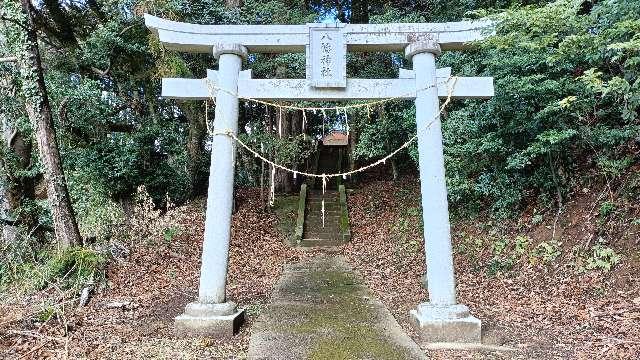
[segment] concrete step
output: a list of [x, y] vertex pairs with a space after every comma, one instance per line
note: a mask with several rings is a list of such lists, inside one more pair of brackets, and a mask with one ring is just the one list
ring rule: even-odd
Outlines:
[[338, 221], [334, 221], [330, 222], [326, 221], [323, 228], [321, 221], [320, 223], [310, 223], [305, 225], [305, 231], [309, 231], [316, 230], [320, 232], [327, 232], [334, 231], [339, 232], [339, 223]]
[[[322, 203], [321, 201], [307, 201], [306, 204], [307, 207], [321, 207]], [[325, 207], [334, 207], [338, 208], [340, 207], [340, 203], [338, 202], [332, 202], [324, 201]]]
[[320, 202], [323, 200], [326, 202], [339, 202], [341, 198], [333, 196], [328, 197], [326, 196], [324, 197], [308, 197], [306, 198], [307, 202]]
[[321, 192], [317, 193], [309, 193], [307, 194], [307, 198], [339, 198], [339, 193], [336, 191], [332, 192], [328, 192], [323, 195]]
[[[340, 220], [340, 214], [339, 212], [331, 213], [325, 212], [325, 217], [324, 215], [325, 223], [329, 223], [335, 221], [337, 224]], [[312, 215], [314, 216], [306, 216], [305, 219], [305, 224], [312, 223], [318, 224], [322, 224], [322, 216], [318, 216]]]
[[[320, 191], [312, 191], [307, 197], [305, 212], [305, 220], [303, 237], [300, 243], [302, 247], [330, 246], [334, 247], [344, 244], [340, 228], [340, 221], [342, 213], [338, 191], [328, 191], [324, 194]], [[324, 200], [324, 213], [325, 219], [323, 228], [322, 215], [322, 204]]]
[[314, 234], [320, 236], [330, 234], [341, 234], [340, 230], [339, 230], [338, 226], [327, 226], [324, 228], [320, 227], [309, 227], [305, 228], [304, 235], [310, 234]]
[[[328, 209], [339, 210], [341, 207], [339, 203], [326, 203], [325, 201], [325, 209]], [[322, 208], [322, 203], [318, 202], [319, 203], [307, 203], [306, 206], [307, 209], [311, 208], [320, 209]]]
[[[317, 220], [321, 221], [322, 219], [322, 215], [320, 210], [319, 210], [309, 213], [308, 211], [305, 217], [305, 222], [308, 221], [313, 221], [317, 219]], [[328, 219], [339, 219], [341, 215], [341, 212], [337, 211], [329, 211], [325, 210], [324, 216], [325, 220]]]
[[321, 219], [313, 219], [305, 222], [305, 229], [310, 229], [308, 230], [315, 229], [323, 230], [330, 229], [338, 231], [339, 231], [340, 227], [340, 222], [338, 218], [334, 219], [326, 219], [325, 218], [324, 227]]
[[[318, 217], [322, 217], [322, 208], [323, 207], [319, 206], [318, 207], [308, 208], [305, 209], [307, 214], [307, 218]], [[332, 208], [324, 206], [324, 214], [325, 218], [328, 214], [332, 214], [339, 215], [342, 211], [342, 209], [338, 208]]]
[[[306, 205], [307, 209], [310, 208], [315, 208], [319, 209], [322, 207], [322, 203], [321, 202], [317, 202], [309, 203], [309, 201]], [[324, 205], [325, 209], [329, 208], [340, 209], [340, 203], [335, 203], [325, 202]]]
[[322, 225], [316, 226], [306, 226], [304, 230], [304, 234], [313, 234], [341, 234], [340, 228], [339, 227], [337, 223], [333, 223], [335, 224], [325, 224], [325, 226], [323, 229]]
[[[323, 194], [322, 190], [317, 190], [313, 189], [308, 192], [308, 196], [322, 196]], [[326, 196], [333, 195], [338, 196], [338, 191], [336, 190], [327, 189], [324, 194]]]
[[[338, 213], [325, 213], [325, 224], [332, 223], [336, 223], [337, 225], [340, 221], [340, 214]], [[322, 224], [322, 217], [320, 216], [306, 216], [305, 219], [305, 224]]]
[[299, 246], [304, 247], [333, 247], [343, 245], [344, 243], [345, 242], [340, 239], [330, 239], [332, 240], [321, 239], [303, 238], [300, 242]]
[[312, 232], [308, 232], [303, 235], [303, 239], [308, 239], [329, 240], [341, 240], [343, 236], [339, 233], [334, 233]]
[[303, 235], [303, 238], [330, 239], [331, 238], [339, 238], [343, 235], [338, 231], [334, 231], [333, 229], [316, 229], [318, 230], [305, 231]]
[[[322, 210], [321, 206], [316, 208], [307, 208], [306, 210], [307, 218], [312, 217], [320, 217], [322, 216], [321, 212]], [[341, 213], [341, 209], [329, 208], [325, 207], [325, 217], [329, 215], [338, 215]]]

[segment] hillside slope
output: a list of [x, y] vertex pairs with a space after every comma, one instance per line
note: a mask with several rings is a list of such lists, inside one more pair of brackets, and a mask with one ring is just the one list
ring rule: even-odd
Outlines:
[[[630, 224], [637, 211], [633, 204], [613, 215], [609, 221], [625, 225], [619, 239], [614, 237], [620, 227], [603, 220], [594, 202], [599, 193], [585, 192], [567, 204], [567, 210], [556, 219], [554, 214], [526, 214], [517, 220], [500, 223], [477, 219], [454, 222], [453, 235], [459, 301], [469, 306], [475, 315], [484, 321], [484, 343], [514, 348], [502, 352], [426, 350], [433, 359], [474, 358], [596, 358], [631, 359], [640, 353], [640, 310], [638, 227]], [[291, 249], [285, 243], [286, 233], [295, 218], [294, 198], [282, 198], [275, 211], [263, 212], [259, 203], [259, 189], [243, 189], [237, 194], [238, 210], [233, 219], [232, 239], [228, 289], [229, 297], [248, 309], [248, 322], [239, 335], [227, 342], [208, 339], [177, 339], [171, 334], [173, 317], [181, 313], [185, 304], [196, 296], [203, 221], [203, 202], [199, 201], [172, 210], [156, 220], [157, 234], [143, 241], [119, 244], [128, 250], [111, 261], [107, 270], [107, 285], [92, 297], [87, 307], [67, 306], [63, 313], [46, 321], [38, 320], [41, 304], [52, 295], [41, 292], [20, 302], [3, 302], [0, 323], [0, 354], [6, 358], [161, 359], [244, 358], [253, 323], [269, 299], [269, 295], [285, 264], [316, 255], [314, 251]], [[373, 181], [351, 191], [349, 201], [353, 240], [338, 250], [411, 335], [407, 312], [427, 296], [420, 282], [424, 271], [423, 243], [421, 239], [418, 183], [412, 177], [395, 182]], [[613, 266], [610, 271], [599, 269], [608, 264]], [[598, 238], [608, 238], [608, 243], [598, 242]], [[615, 257], [602, 249], [612, 249]], [[586, 269], [597, 263], [600, 268]]]

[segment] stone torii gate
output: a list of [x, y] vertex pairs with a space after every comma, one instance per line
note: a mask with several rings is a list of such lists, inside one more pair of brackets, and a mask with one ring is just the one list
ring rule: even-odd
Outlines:
[[[494, 23], [487, 21], [441, 23], [262, 25], [199, 25], [170, 21], [145, 14], [146, 25], [156, 34], [167, 49], [212, 54], [220, 63], [217, 71], [208, 70], [206, 79], [162, 79], [162, 97], [178, 99], [208, 99], [210, 95], [209, 83], [217, 87], [214, 132], [237, 132], [239, 98], [266, 100], [302, 100], [335, 101], [394, 98], [415, 99], [426, 259], [429, 302], [419, 304], [410, 314], [417, 329], [429, 342], [480, 342], [481, 321], [470, 315], [467, 306], [457, 303], [456, 298], [441, 126], [439, 115], [439, 98], [487, 98], [493, 96], [493, 79], [488, 77], [459, 78], [449, 82], [451, 69], [436, 69], [435, 59], [443, 50], [462, 49], [471, 41], [479, 40]], [[233, 154], [236, 150], [234, 140], [228, 136], [213, 136], [212, 153], [198, 300], [187, 305], [184, 314], [176, 318], [176, 329], [190, 333], [223, 336], [231, 335], [243, 321], [244, 313], [225, 295], [229, 248], [234, 174]], [[404, 51], [406, 57], [413, 62], [413, 70], [401, 70], [399, 79], [346, 79], [346, 57], [347, 51]], [[242, 62], [250, 53], [281, 53], [306, 51], [307, 74], [305, 79], [252, 79], [250, 70], [241, 71]]]

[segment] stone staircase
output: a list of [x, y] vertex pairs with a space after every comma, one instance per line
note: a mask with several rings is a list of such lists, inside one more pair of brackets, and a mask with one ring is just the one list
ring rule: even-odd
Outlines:
[[[304, 247], [327, 246], [337, 246], [344, 243], [343, 235], [340, 225], [342, 211], [341, 209], [339, 192], [334, 190], [326, 190], [324, 197], [321, 190], [310, 190], [307, 195], [305, 212], [304, 229], [302, 239], [299, 245]], [[325, 202], [325, 213], [324, 228], [323, 226], [321, 208], [322, 210], [322, 198]]]

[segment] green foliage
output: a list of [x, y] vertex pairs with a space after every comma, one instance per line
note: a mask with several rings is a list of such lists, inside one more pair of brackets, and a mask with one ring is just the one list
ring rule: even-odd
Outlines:
[[597, 270], [610, 271], [621, 260], [621, 256], [617, 254], [614, 250], [601, 244], [595, 244], [591, 249], [591, 256], [587, 258], [586, 269], [591, 270]]
[[587, 251], [581, 247], [576, 246], [574, 249], [575, 269], [577, 273], [583, 273], [590, 270], [593, 271], [599, 271], [606, 272], [610, 271], [622, 260], [622, 256], [616, 252], [613, 248], [609, 247], [601, 237], [596, 244], [591, 246]]
[[49, 304], [44, 304], [41, 309], [38, 313], [36, 317], [37, 321], [41, 322], [45, 322], [56, 316], [57, 311], [55, 307]]
[[602, 203], [599, 209], [599, 214], [601, 218], [605, 218], [609, 216], [614, 212], [616, 207], [614, 203], [612, 202], [607, 201], [603, 203]]
[[579, 179], [574, 174], [580, 174], [579, 164], [594, 160], [601, 174], [618, 176], [638, 160], [630, 156], [630, 147], [640, 130], [638, 108], [640, 63], [636, 60], [639, 54], [637, 30], [640, 23], [640, 5], [636, 2], [603, 1], [596, 3], [590, 13], [577, 14], [581, 1], [557, 1], [542, 7], [515, 8], [496, 16], [499, 21], [495, 35], [480, 43], [477, 52], [449, 52], [442, 55], [440, 62], [466, 74], [495, 76], [496, 96], [488, 101], [466, 101], [450, 112], [444, 125], [445, 146], [450, 188], [450, 200], [463, 208], [474, 209], [487, 202], [498, 217], [515, 215], [525, 198], [538, 194], [542, 198], [556, 198], [555, 193], [566, 193]]
[[625, 174], [625, 172], [634, 162], [633, 157], [629, 156], [625, 156], [619, 159], [612, 159], [605, 156], [597, 157], [596, 163], [601, 172], [615, 178]]
[[509, 271], [514, 267], [514, 262], [512, 258], [507, 258], [493, 257], [487, 266], [487, 274], [490, 276], [495, 276]]
[[168, 227], [164, 229], [163, 234], [163, 238], [166, 244], [170, 244], [177, 235], [179, 234], [180, 230], [179, 228], [175, 227], [171, 226], [173, 227]]
[[107, 261], [106, 255], [98, 251], [87, 248], [75, 247], [61, 251], [46, 249], [36, 250], [26, 241], [13, 248], [8, 248], [9, 252], [5, 253], [0, 264], [0, 288], [12, 288], [17, 291], [25, 291], [42, 290], [52, 285], [61, 290], [69, 290], [76, 294], [83, 286], [103, 282], [105, 277], [104, 268]]
[[54, 254], [45, 264], [43, 268], [35, 271], [41, 273], [36, 282], [36, 288], [41, 289], [52, 283], [56, 282], [63, 289], [78, 289], [87, 284], [100, 282], [104, 277], [104, 266], [106, 262], [106, 257], [97, 251], [86, 248], [75, 247], [67, 249], [62, 252]]
[[14, 243], [7, 243], [1, 242], [0, 255], [0, 290], [10, 286], [19, 279], [30, 269], [33, 258], [32, 240], [22, 236], [19, 236]]
[[506, 237], [500, 237], [491, 243], [491, 251], [493, 256], [487, 265], [487, 274], [493, 276], [510, 271], [518, 262], [522, 257], [528, 254], [530, 239], [524, 236], [518, 236], [512, 240]]
[[[457, 251], [469, 257], [472, 263], [476, 264], [478, 270], [483, 269], [491, 276], [505, 275], [512, 270], [519, 264], [527, 264], [535, 266], [542, 266], [550, 263], [557, 259], [562, 253], [561, 243], [557, 241], [550, 241], [542, 242], [535, 246], [532, 245], [532, 241], [529, 237], [520, 235], [513, 238], [494, 234], [490, 239], [486, 240], [477, 237], [463, 236], [463, 240], [457, 245]], [[483, 260], [488, 252], [489, 260]]]
[[544, 219], [544, 216], [540, 214], [537, 214], [532, 217], [532, 223], [533, 225], [537, 225], [542, 223]]
[[532, 253], [531, 258], [532, 262], [536, 262], [539, 258], [543, 263], [548, 263], [554, 261], [561, 253], [561, 243], [554, 240], [544, 241], [539, 244], [535, 248]]

